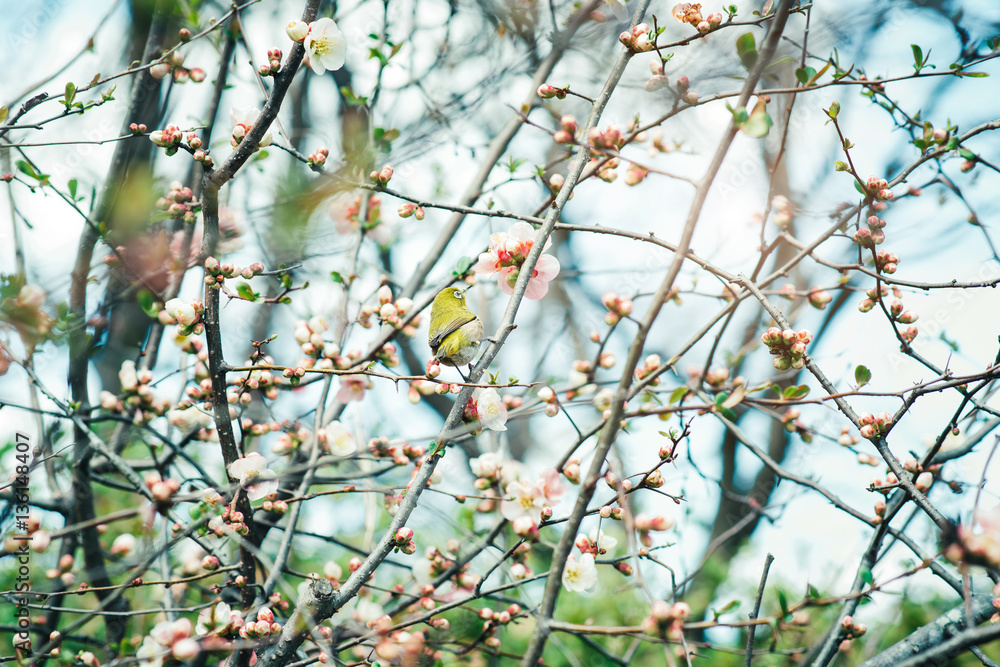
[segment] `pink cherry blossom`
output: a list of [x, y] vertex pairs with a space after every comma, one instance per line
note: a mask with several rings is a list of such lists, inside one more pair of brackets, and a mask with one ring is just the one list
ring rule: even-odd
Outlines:
[[342, 376], [340, 388], [336, 395], [336, 400], [343, 404], [353, 401], [361, 401], [364, 397], [365, 391], [370, 385], [368, 378], [364, 375], [360, 374]]
[[[533, 246], [538, 233], [531, 225], [523, 222], [517, 222], [506, 232], [491, 234], [488, 251], [481, 254], [473, 270], [487, 277], [496, 275], [498, 284], [505, 294], [511, 294], [522, 266]], [[548, 290], [548, 283], [558, 275], [561, 266], [554, 256], [543, 254], [538, 258], [525, 292], [525, 297], [532, 300], [538, 300], [545, 296]], [[551, 243], [547, 241], [545, 248]]]

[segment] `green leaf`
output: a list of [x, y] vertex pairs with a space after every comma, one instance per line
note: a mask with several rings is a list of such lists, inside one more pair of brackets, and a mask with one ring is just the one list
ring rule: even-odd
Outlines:
[[679, 402], [686, 396], [688, 392], [688, 388], [686, 386], [682, 386], [675, 389], [670, 395], [668, 403], [672, 405]]
[[344, 279], [340, 273], [336, 271], [331, 271], [330, 277], [333, 282], [338, 283], [344, 283]]
[[712, 613], [715, 620], [718, 620], [720, 616], [726, 613], [734, 610], [740, 607], [740, 601], [736, 600], [732, 600], [718, 610], [712, 610]]
[[859, 389], [870, 382], [872, 375], [870, 370], [866, 367], [862, 365], [858, 365], [855, 370], [855, 379]]
[[809, 584], [807, 591], [807, 596], [811, 599], [817, 599], [821, 597], [819, 592], [813, 585]]
[[915, 65], [915, 70], [919, 72], [924, 62], [921, 47], [915, 44], [911, 44], [911, 48], [913, 53]]
[[9, 112], [8, 106], [0, 106], [0, 123], [3, 123], [7, 119]]
[[811, 67], [800, 67], [795, 70], [795, 77], [804, 85], [808, 85], [812, 78], [816, 76], [816, 70]]
[[745, 33], [738, 38], [736, 42], [737, 53], [743, 65], [748, 71], [752, 69], [756, 62], [758, 57], [758, 53], [755, 44], [755, 39], [752, 33]]
[[977, 156], [973, 152], [965, 148], [959, 148], [958, 153], [964, 158], [968, 160], [973, 160]]
[[248, 283], [240, 282], [237, 286], [237, 293], [242, 298], [249, 301], [255, 301], [259, 296]]
[[873, 584], [873, 577], [871, 569], [866, 567], [861, 570], [861, 576], [863, 581], [870, 586]]
[[71, 198], [74, 202], [77, 201], [77, 191], [78, 183], [77, 179], [74, 178], [69, 180], [68, 184], [68, 188]]
[[989, 74], [985, 72], [963, 72], [965, 71], [955, 74], [958, 76], [977, 78], [984, 78], [989, 76]]
[[801, 385], [797, 386], [791, 386], [786, 388], [782, 394], [784, 399], [795, 399], [804, 398], [810, 392], [810, 388], [805, 385]]
[[519, 382], [519, 378], [515, 376], [509, 376], [508, 379], [508, 384], [512, 384], [511, 385], [520, 383]]
[[774, 123], [766, 111], [763, 104], [759, 104], [754, 109], [746, 121], [739, 127], [743, 132], [749, 136], [759, 138], [766, 136]]
[[157, 319], [160, 309], [160, 308], [152, 292], [146, 289], [140, 289], [137, 293], [137, 302], [145, 313], [152, 319]]
[[836, 102], [832, 102], [829, 108], [826, 112], [828, 116], [832, 119], [836, 119], [838, 117], [840, 109], [840, 103], [835, 101]]
[[464, 256], [458, 260], [456, 267], [453, 273], [456, 277], [462, 277], [468, 272], [472, 265], [472, 259], [466, 256]]
[[71, 105], [74, 101], [76, 96], [76, 86], [71, 82], [67, 82], [64, 93], [64, 101], [63, 103], [67, 106]]
[[855, 189], [861, 194], [867, 196], [868, 193], [865, 190], [862, 186], [858, 181], [857, 179], [854, 179], [853, 182]]
[[777, 592], [779, 604], [783, 616], [787, 616], [789, 612], [788, 611], [788, 605], [787, 596], [781, 588], [778, 588]]
[[738, 416], [732, 409], [723, 407], [719, 410], [720, 414], [728, 420], [732, 422], [738, 422]]
[[835, 171], [842, 172], [850, 172], [850, 168], [848, 164], [842, 161], [835, 161], [834, 165], [835, 167]]

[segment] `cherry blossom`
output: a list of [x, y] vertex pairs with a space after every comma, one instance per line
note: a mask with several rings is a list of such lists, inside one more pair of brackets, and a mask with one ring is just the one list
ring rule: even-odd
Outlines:
[[562, 577], [562, 584], [568, 591], [581, 592], [593, 589], [597, 582], [597, 573], [594, 555], [590, 553], [582, 554], [579, 562], [572, 554], [568, 557]]
[[[229, 605], [220, 601], [215, 606], [203, 609], [199, 613], [194, 631], [199, 635], [218, 634], [224, 631], [234, 619], [233, 613]], [[237, 611], [236, 617], [240, 617]]]
[[[520, 269], [533, 246], [538, 233], [531, 225], [523, 222], [517, 222], [506, 232], [496, 233], [490, 236], [488, 252], [480, 254], [479, 259], [473, 269], [487, 277], [497, 276], [498, 285], [504, 293], [511, 294], [518, 277]], [[557, 276], [560, 270], [560, 264], [554, 256], [542, 254], [538, 259], [528, 283], [524, 297], [533, 300], [538, 300], [544, 297], [548, 290], [548, 283]], [[546, 241], [545, 249], [550, 245], [550, 241]]]
[[475, 403], [478, 417], [483, 427], [495, 431], [506, 431], [507, 409], [496, 389], [490, 388], [480, 388], [473, 391], [472, 398]]
[[254, 501], [265, 497], [277, 491], [279, 485], [276, 473], [268, 468], [266, 459], [260, 454], [252, 451], [250, 454], [233, 462], [228, 469], [231, 476], [238, 479], [242, 487], [246, 489], [249, 500]]
[[369, 379], [364, 374], [354, 374], [352, 375], [346, 375], [341, 377], [341, 385], [339, 390], [336, 395], [336, 400], [343, 404], [353, 401], [361, 401], [365, 395], [365, 390], [371, 386]]
[[334, 421], [325, 427], [325, 433], [330, 453], [336, 456], [345, 457], [354, 454], [357, 450], [357, 442], [353, 435], [338, 421]]
[[629, 17], [626, 6], [627, 0], [604, 0], [610, 10], [619, 21], [627, 21]]
[[310, 24], [308, 33], [303, 40], [303, 44], [309, 57], [309, 65], [315, 74], [322, 74], [326, 71], [340, 69], [345, 63], [347, 47], [347, 41], [343, 34], [331, 18], [324, 17]]
[[[235, 146], [250, 130], [259, 117], [261, 112], [257, 108], [248, 106], [249, 107], [231, 108], [230, 117], [234, 126], [233, 133], [233, 146]], [[258, 147], [266, 147], [272, 143], [272, 136], [269, 130], [264, 133]]]

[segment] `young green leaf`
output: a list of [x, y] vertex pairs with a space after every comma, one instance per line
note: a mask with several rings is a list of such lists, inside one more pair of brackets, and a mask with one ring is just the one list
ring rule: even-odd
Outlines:
[[859, 389], [868, 384], [872, 376], [871, 372], [867, 367], [860, 365], [855, 368], [855, 380]]

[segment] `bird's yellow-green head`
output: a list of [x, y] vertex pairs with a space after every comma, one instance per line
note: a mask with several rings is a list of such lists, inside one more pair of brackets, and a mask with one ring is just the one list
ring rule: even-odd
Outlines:
[[435, 315], [449, 319], [464, 313], [470, 312], [466, 304], [466, 293], [472, 286], [450, 286], [438, 292], [434, 299], [432, 304], [431, 329], [435, 329]]

